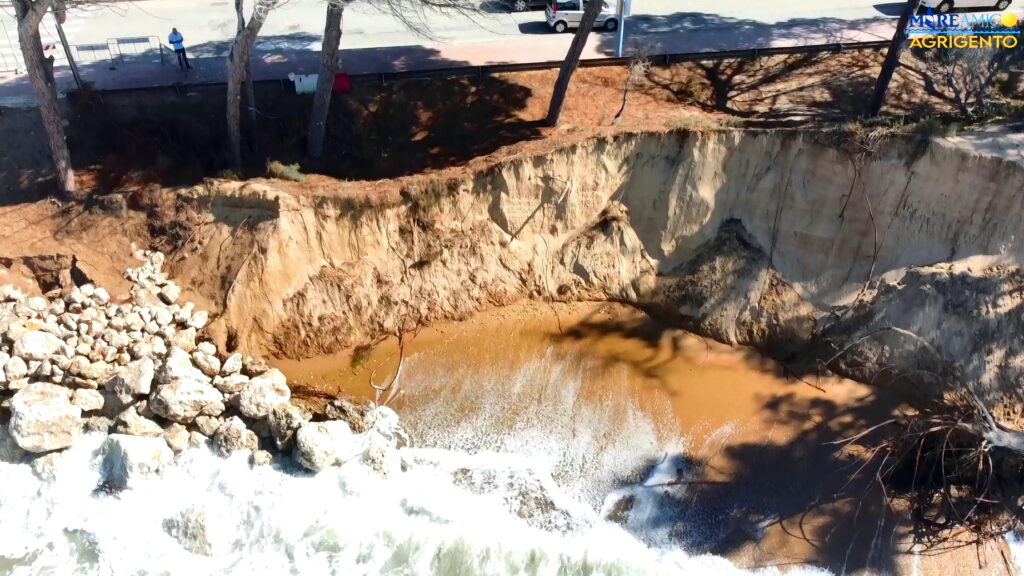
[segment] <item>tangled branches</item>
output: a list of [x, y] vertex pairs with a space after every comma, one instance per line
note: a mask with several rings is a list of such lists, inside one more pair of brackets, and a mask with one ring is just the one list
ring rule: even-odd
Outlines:
[[880, 437], [873, 445], [868, 444], [866, 461], [858, 473], [872, 469], [891, 506], [909, 511], [914, 525], [916, 541], [931, 549], [980, 543], [1003, 535], [1017, 527], [1022, 514], [1016, 500], [1022, 493], [1022, 472], [1024, 468], [1024, 433], [1006, 428], [996, 422], [988, 410], [973, 392], [961, 387], [944, 395], [941, 399], [923, 409], [905, 412], [855, 436], [836, 442], [845, 447], [872, 437]]

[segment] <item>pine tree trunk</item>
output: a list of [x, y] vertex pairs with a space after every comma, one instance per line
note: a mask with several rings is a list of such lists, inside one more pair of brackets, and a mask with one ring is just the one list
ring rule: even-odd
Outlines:
[[871, 106], [868, 112], [870, 116], [877, 116], [882, 111], [891, 81], [898, 66], [907, 36], [906, 31], [912, 15], [916, 13], [920, 5], [921, 0], [908, 0], [897, 24], [897, 28], [889, 46], [886, 57], [877, 80]]
[[[251, 64], [251, 60], [247, 59], [245, 62], [244, 81], [244, 90], [242, 93], [242, 107], [247, 111], [249, 118], [249, 128], [250, 132], [254, 137], [257, 132], [257, 120], [255, 100], [255, 95]], [[236, 35], [240, 34], [244, 31], [246, 24], [244, 14], [244, 7], [243, 0], [235, 0], [236, 24]], [[253, 146], [250, 144], [249, 151], [253, 152]], [[250, 137], [250, 143], [254, 140]]]
[[254, 43], [270, 9], [274, 7], [276, 1], [260, 9], [258, 4], [245, 27], [238, 31], [229, 54], [227, 88], [227, 109], [226, 113], [229, 144], [233, 168], [240, 171], [242, 167], [240, 112], [242, 85], [246, 77], [246, 71], [250, 53]]
[[50, 0], [14, 0], [18, 24], [19, 41], [27, 73], [36, 96], [54, 167], [54, 172], [59, 190], [65, 197], [71, 196], [77, 188], [57, 99], [57, 90], [53, 75], [43, 51], [39, 29], [40, 22], [51, 4]]
[[552, 96], [546, 121], [548, 126], [556, 126], [558, 122], [572, 75], [577, 67], [581, 56], [597, 17], [603, 6], [603, 0], [590, 0], [585, 8], [579, 28], [576, 32], [559, 73]]
[[323, 38], [321, 54], [321, 62], [311, 115], [308, 136], [308, 155], [312, 158], [320, 158], [323, 154], [323, 148], [335, 74], [338, 68], [339, 52], [339, 47], [342, 34], [342, 23], [344, 7], [339, 1], [328, 1], [327, 8], [325, 30]]
[[243, 93], [243, 105], [249, 113], [250, 122], [254, 130], [257, 119], [255, 101], [254, 83], [252, 74], [251, 61], [247, 60], [245, 63], [245, 89]]

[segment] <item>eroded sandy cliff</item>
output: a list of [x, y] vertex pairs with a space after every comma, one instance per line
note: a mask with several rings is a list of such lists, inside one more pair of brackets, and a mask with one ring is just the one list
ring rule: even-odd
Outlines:
[[407, 180], [401, 194], [361, 203], [327, 189], [311, 195], [272, 181], [235, 182], [211, 181], [184, 194], [202, 219], [179, 269], [184, 279], [222, 310], [215, 326], [224, 341], [249, 351], [299, 357], [333, 351], [422, 323], [464, 317], [483, 307], [526, 298], [621, 300], [675, 319], [681, 325], [728, 342], [753, 345], [778, 357], [827, 359], [845, 350], [829, 367], [866, 380], [893, 363], [902, 370], [956, 368], [986, 389], [1016, 389], [1021, 363], [1021, 234], [1024, 229], [1024, 166], [959, 149], [947, 143], [894, 139], [866, 152], [826, 134], [746, 132], [637, 134], [584, 142], [537, 157], [514, 157], [465, 179], [421, 178]]

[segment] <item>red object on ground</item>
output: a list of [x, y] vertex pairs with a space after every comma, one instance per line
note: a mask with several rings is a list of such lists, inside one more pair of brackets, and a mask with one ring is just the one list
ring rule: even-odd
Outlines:
[[351, 84], [349, 74], [345, 72], [335, 74], [332, 90], [333, 93], [339, 93], [346, 94], [351, 93]]

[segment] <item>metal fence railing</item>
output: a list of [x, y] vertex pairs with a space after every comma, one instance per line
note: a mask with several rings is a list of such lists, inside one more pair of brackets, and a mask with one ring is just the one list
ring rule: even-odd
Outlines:
[[109, 60], [113, 63], [113, 58], [110, 52], [108, 44], [80, 44], [71, 46], [76, 62], [80, 63], [93, 63], [105, 60]]
[[20, 69], [20, 59], [16, 58], [13, 54], [10, 55], [0, 52], [0, 72], [16, 71]]
[[0, 13], [0, 72], [15, 71], [22, 69], [22, 64], [20, 54], [20, 48], [18, 44], [16, 32], [14, 32], [12, 41], [12, 34], [7, 25], [3, 19], [4, 14]]
[[125, 37], [108, 39], [107, 44], [111, 59], [124, 63], [126, 58], [139, 59], [143, 57], [161, 58], [161, 44], [158, 37], [148, 36], [146, 37]]

